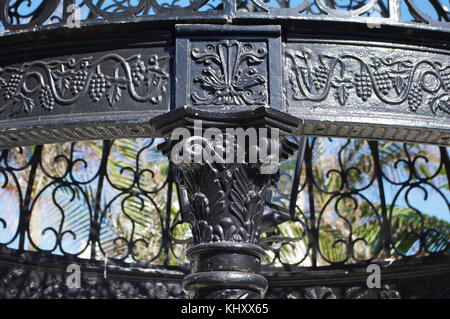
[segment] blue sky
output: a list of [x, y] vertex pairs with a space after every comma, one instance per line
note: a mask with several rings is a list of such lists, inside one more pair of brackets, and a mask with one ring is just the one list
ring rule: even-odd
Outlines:
[[[436, 17], [436, 14], [433, 8], [429, 2], [424, 0], [415, 0], [415, 3], [427, 14], [432, 17]], [[31, 0], [29, 3], [25, 1], [21, 8], [21, 13], [25, 14], [26, 13], [34, 9], [41, 4], [45, 0]], [[401, 14], [403, 19], [412, 19], [405, 1], [401, 0]], [[186, 6], [191, 2], [188, 0], [175, 0], [176, 5], [182, 7]], [[291, 0], [291, 8], [299, 5], [305, 0]], [[275, 8], [279, 7], [279, 3], [275, 0], [271, 0], [267, 3], [271, 6]], [[156, 0], [160, 5], [169, 4], [173, 2], [173, 0]], [[105, 0], [102, 8], [107, 7], [115, 2], [112, 0]], [[442, 5], [446, 6], [450, 6], [450, 0], [438, 0]], [[210, 0], [208, 3], [212, 5], [217, 6], [220, 2], [220, 0]], [[130, 0], [129, 3], [133, 6], [137, 5], [141, 0]], [[343, 5], [347, 4], [350, 0], [338, 0], [338, 3]], [[388, 0], [379, 0], [384, 2], [387, 7]], [[94, 4], [98, 3], [98, 0], [91, 0]], [[82, 0], [75, 0], [78, 4], [82, 2]], [[88, 11], [85, 10], [82, 12], [86, 13]]]

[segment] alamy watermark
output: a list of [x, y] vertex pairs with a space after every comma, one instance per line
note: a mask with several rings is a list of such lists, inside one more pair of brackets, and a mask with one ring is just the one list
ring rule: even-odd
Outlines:
[[66, 286], [70, 289], [80, 289], [81, 287], [81, 269], [79, 265], [75, 264], [70, 264], [67, 268], [66, 272], [70, 274], [66, 277]]
[[69, 28], [81, 28], [81, 7], [75, 4], [67, 5], [66, 12], [68, 15], [66, 22], [66, 26]]
[[380, 289], [381, 287], [381, 268], [379, 265], [375, 264], [371, 264], [367, 267], [366, 271], [371, 273], [368, 277], [366, 281], [367, 287], [370, 289]]
[[374, 23], [370, 22], [368, 23], [367, 24], [368, 28], [371, 29], [380, 29], [381, 27], [381, 23], [377, 22], [378, 23], [372, 22]]
[[261, 128], [257, 129], [252, 127], [246, 129], [242, 128], [226, 128], [225, 131], [218, 128], [208, 128], [204, 130], [202, 121], [198, 120], [194, 122], [193, 135], [192, 131], [186, 128], [177, 128], [172, 131], [171, 140], [176, 142], [172, 148], [170, 156], [173, 163], [178, 164], [204, 163], [239, 164], [260, 164], [260, 170], [261, 174], [275, 174], [278, 170], [280, 159], [280, 133], [278, 129], [274, 128]]

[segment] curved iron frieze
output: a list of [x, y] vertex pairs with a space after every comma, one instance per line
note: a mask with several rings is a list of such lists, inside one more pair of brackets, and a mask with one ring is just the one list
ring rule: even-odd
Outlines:
[[0, 297], [7, 299], [54, 299], [52, 298], [65, 299], [171, 299], [176, 298], [184, 299], [186, 296], [181, 287], [177, 274], [166, 273], [165, 276], [173, 276], [164, 280], [158, 279], [158, 273], [153, 276], [143, 277], [135, 272], [136, 277], [130, 280], [130, 273], [125, 270], [119, 279], [117, 276], [105, 278], [98, 273], [83, 274], [81, 280], [80, 289], [67, 287], [67, 273], [58, 269], [53, 269], [47, 272], [30, 267], [17, 266], [12, 268], [11, 265], [1, 263], [0, 280], [2, 287], [0, 290]]
[[407, 104], [410, 113], [428, 113], [419, 108], [428, 107], [432, 115], [443, 117], [450, 115], [450, 65], [444, 62], [435, 60], [420, 60], [414, 61], [409, 59], [373, 56], [367, 57], [362, 55], [344, 54], [335, 55], [326, 53], [318, 54], [307, 49], [303, 51], [288, 50], [286, 53], [290, 88], [293, 92], [292, 99], [296, 101], [326, 102], [331, 96], [342, 107], [348, 106], [349, 100], [353, 95], [359, 99], [359, 103], [365, 103], [373, 97], [388, 105], [396, 105]]
[[[450, 60], [446, 52], [429, 48], [425, 53], [420, 47], [415, 46], [378, 44], [371, 42], [328, 40], [313, 40], [292, 36], [285, 49], [285, 82], [284, 95], [288, 111], [306, 120], [301, 132], [308, 135], [349, 136], [364, 136], [368, 138], [387, 139], [410, 139], [413, 135], [415, 141], [438, 144], [447, 144], [450, 139], [450, 134], [437, 128], [450, 129]], [[426, 132], [417, 130], [418, 127], [432, 127], [436, 130]], [[406, 128], [401, 123], [414, 123], [415, 128]], [[313, 123], [308, 121], [320, 117], [321, 123]], [[377, 121], [369, 119], [376, 113]], [[386, 126], [378, 125], [382, 123], [391, 123]]]
[[[54, 21], [67, 22], [70, 15], [64, 6], [83, 3], [76, 1], [33, 2], [33, 11], [25, 14], [28, 2], [2, 2], [4, 18], [18, 30], [0, 37], [5, 53], [0, 56], [0, 146], [7, 147], [80, 140], [155, 136], [155, 127], [148, 123], [151, 119], [173, 109], [188, 106], [209, 110], [229, 110], [233, 108], [254, 108], [262, 105], [287, 112], [302, 120], [297, 135], [318, 135], [421, 142], [440, 145], [450, 145], [450, 63], [446, 49], [447, 9], [434, 1], [426, 8], [412, 0], [394, 1], [302, 1], [290, 4], [272, 1], [263, 5], [262, 1], [192, 1], [183, 8], [172, 2], [139, 0], [134, 2], [120, 1], [86, 1], [81, 8], [83, 23], [79, 30], [57, 28], [43, 30]], [[344, 40], [349, 34], [334, 30], [337, 22], [344, 27], [345, 22], [358, 22], [354, 37]], [[321, 26], [320, 37], [311, 28], [297, 29], [296, 17]], [[355, 40], [367, 35], [371, 23], [390, 26], [372, 33], [377, 39]], [[31, 26], [38, 38], [36, 50], [25, 49], [30, 42], [27, 31]], [[248, 19], [270, 20], [273, 25], [248, 26]], [[402, 17], [408, 12], [414, 21], [404, 22]], [[430, 36], [430, 42], [423, 43], [421, 35]], [[332, 20], [333, 30], [327, 30], [327, 22]], [[148, 21], [162, 19], [164, 23], [153, 24]]]
[[[140, 54], [136, 54], [129, 57], [124, 57], [118, 54], [110, 53], [97, 58], [85, 57], [79, 59], [71, 58], [65, 61], [37, 61], [24, 64], [18, 67], [8, 67], [0, 70], [0, 93], [3, 97], [3, 102], [0, 108], [0, 119], [11, 118], [24, 113], [32, 113], [37, 105], [46, 111], [51, 112], [58, 106], [68, 106], [78, 103], [83, 97], [89, 97], [90, 103], [95, 104], [105, 98], [112, 108], [122, 97], [123, 92], [127, 92], [134, 101], [141, 103], [146, 103], [155, 105], [161, 103], [167, 91], [168, 76], [168, 57], [155, 54], [144, 57]], [[104, 68], [109, 64], [109, 74]]]
[[[104, 265], [100, 263], [95, 265], [96, 272], [82, 270], [81, 285], [79, 289], [68, 288], [66, 283], [70, 274], [62, 270], [60, 266], [43, 271], [41, 266], [28, 266], [21, 262], [15, 263], [0, 263], [0, 298], [5, 299], [27, 298], [32, 299], [63, 298], [68, 299], [76, 298], [81, 299], [125, 299], [184, 299], [189, 297], [183, 291], [180, 277], [185, 273], [179, 271], [167, 270], [151, 273], [147, 270], [144, 277], [142, 271], [131, 271], [124, 268], [118, 270], [107, 269], [107, 278], [104, 278]], [[436, 274], [436, 264], [430, 263], [431, 265], [419, 265], [422, 271], [418, 272], [409, 265], [401, 264], [394, 267], [387, 267], [383, 275], [385, 279], [382, 286], [378, 289], [368, 288], [364, 276], [368, 277], [365, 268], [351, 271], [344, 269], [332, 271], [332, 277], [344, 279], [344, 283], [333, 283], [329, 281], [330, 273], [316, 273], [310, 278], [305, 279], [305, 271], [285, 276], [270, 275], [269, 280], [269, 290], [264, 299], [417, 299], [448, 298], [449, 271], [446, 265], [439, 264], [440, 271]], [[398, 278], [391, 278], [391, 273], [395, 273]]]

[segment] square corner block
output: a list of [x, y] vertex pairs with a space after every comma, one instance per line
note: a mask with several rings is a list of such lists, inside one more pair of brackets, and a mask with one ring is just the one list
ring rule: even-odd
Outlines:
[[281, 31], [279, 26], [239, 26], [217, 25], [178, 25], [176, 29], [176, 69], [175, 104], [176, 108], [188, 106], [195, 107], [206, 107], [210, 109], [233, 109], [248, 108], [264, 106], [283, 110], [282, 87], [282, 74]]

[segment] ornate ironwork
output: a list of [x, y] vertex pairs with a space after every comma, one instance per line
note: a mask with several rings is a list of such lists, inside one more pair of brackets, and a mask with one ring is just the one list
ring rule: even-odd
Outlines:
[[23, 0], [4, 0], [1, 5], [0, 21], [4, 29], [14, 31], [31, 29], [37, 27], [57, 26], [63, 27], [74, 20], [74, 12], [73, 5], [81, 6], [80, 18], [84, 24], [121, 21], [129, 19], [136, 21], [173, 21], [176, 15], [178, 21], [193, 19], [257, 19], [269, 15], [280, 20], [287, 19], [330, 21], [342, 21], [350, 19], [358, 22], [369, 23], [372, 28], [382, 25], [402, 24], [414, 27], [434, 29], [434, 28], [447, 29], [449, 20], [448, 6], [440, 1], [427, 1], [427, 5], [423, 5], [423, 1], [405, 0], [327, 1], [322, 0], [276, 1], [251, 0], [247, 1], [237, 0], [201, 0], [187, 2], [185, 6], [181, 5], [176, 2], [153, 0], [141, 0], [137, 2], [112, 0], [108, 1], [49, 0], [40, 2]]
[[[183, 299], [187, 297], [181, 287], [181, 279], [185, 273], [172, 270], [150, 270], [140, 271], [136, 269], [131, 271], [128, 267], [117, 268], [113, 269], [107, 268], [106, 279], [102, 263], [83, 266], [81, 274], [80, 288], [69, 288], [66, 283], [70, 274], [62, 270], [68, 261], [64, 258], [55, 259], [50, 262], [41, 259], [39, 266], [26, 265], [12, 261], [13, 254], [8, 254], [10, 262], [0, 262], [0, 275], [1, 281], [0, 298], [78, 298], [157, 299], [178, 298]], [[449, 298], [448, 283], [448, 265], [438, 260], [429, 260], [425, 262], [417, 260], [415, 266], [412, 271], [409, 263], [395, 263], [383, 268], [383, 285], [378, 289], [368, 289], [365, 281], [367, 274], [364, 269], [354, 269], [350, 272], [346, 269], [310, 272], [303, 270], [299, 273], [291, 272], [286, 279], [280, 271], [274, 273], [265, 273], [270, 283], [270, 287], [265, 297], [267, 299], [396, 299], [400, 298], [413, 299]], [[30, 253], [26, 258], [34, 257]], [[335, 279], [331, 283], [330, 278]]]
[[197, 48], [192, 49], [192, 54], [194, 61], [205, 65], [201, 75], [194, 78], [194, 82], [199, 84], [203, 90], [203, 94], [192, 92], [192, 99], [195, 105], [206, 105], [210, 104], [223, 105], [259, 105], [267, 102], [266, 83], [267, 72], [265, 67], [263, 72], [258, 72], [256, 66], [264, 62], [267, 55], [267, 50], [264, 46], [253, 48], [253, 44], [249, 43], [241, 43], [235, 40], [232, 41], [224, 40], [215, 45], [207, 45], [203, 53]]
[[[85, 96], [89, 96], [91, 103], [97, 103], [105, 97], [112, 108], [120, 100], [124, 91], [128, 93], [133, 100], [141, 103], [160, 104], [163, 99], [163, 95], [167, 93], [167, 85], [169, 76], [167, 68], [168, 64], [168, 57], [160, 57], [156, 54], [144, 58], [139, 54], [125, 58], [118, 54], [107, 54], [94, 60], [93, 57], [85, 57], [77, 61], [72, 58], [65, 61], [38, 61], [24, 64], [17, 68], [0, 69], [0, 94], [4, 95], [4, 103], [0, 108], [0, 113], [4, 114], [1, 118], [10, 118], [23, 113], [31, 113], [37, 103], [44, 111], [53, 111], [56, 105], [67, 106], [76, 103]], [[108, 64], [114, 64], [109, 75], [101, 67]], [[35, 86], [30, 87], [30, 83], [33, 78], [36, 82]]]
[[[448, 276], [449, 224], [444, 214], [450, 210], [450, 161], [447, 147], [450, 143], [450, 63], [448, 51], [450, 14], [446, 0], [360, 0], [356, 1], [312, 0], [199, 0], [183, 2], [160, 0], [5, 0], [0, 2], [0, 201], [8, 208], [0, 212], [0, 279], [4, 284], [0, 297], [99, 297], [104, 296], [127, 297], [185, 297], [180, 282], [188, 272], [187, 259], [191, 260], [193, 273], [184, 278], [184, 287], [198, 297], [259, 297], [268, 284], [260, 272], [269, 279], [269, 296], [301, 298], [394, 298], [408, 296], [448, 296], [448, 282], [436, 283], [438, 275]], [[280, 174], [264, 176], [255, 171], [264, 164], [207, 163], [176, 166], [158, 155], [155, 147], [178, 126], [191, 129], [195, 120], [203, 120], [208, 127], [265, 127], [281, 129], [284, 161]], [[91, 281], [83, 278], [84, 289], [74, 292], [63, 287], [63, 273], [44, 274], [35, 267], [60, 268], [71, 262], [81, 264], [84, 271], [97, 273]], [[363, 287], [362, 272], [367, 263], [378, 263], [389, 278], [381, 289], [371, 291]], [[328, 275], [339, 281], [307, 280], [299, 274], [305, 271], [324, 272], [332, 268]], [[398, 268], [402, 276], [416, 276], [424, 288], [421, 293], [394, 275]], [[116, 275], [102, 291], [101, 269]], [[410, 258], [422, 270], [421, 276], [407, 271]], [[161, 148], [166, 151], [173, 146], [167, 141]], [[30, 284], [22, 292], [17, 285]], [[294, 143], [300, 147], [293, 157]], [[48, 290], [40, 287], [48, 279]], [[285, 281], [287, 272], [293, 282]]]
[[[302, 119], [303, 124], [294, 135], [315, 135], [428, 143], [439, 145], [450, 145], [449, 100], [448, 11], [440, 1], [389, 0], [343, 1], [303, 0], [296, 6], [288, 2], [240, 1], [198, 1], [182, 4], [157, 1], [21, 1], [1, 2], [5, 32], [0, 37], [0, 45], [4, 51], [0, 60], [0, 147], [8, 147], [79, 140], [142, 137], [154, 136], [155, 127], [148, 124], [150, 120], [175, 108], [190, 106], [227, 110], [234, 107], [253, 107], [261, 105], [285, 111]], [[74, 19], [73, 5], [80, 5], [82, 16], [80, 29], [70, 28]], [[23, 50], [28, 46], [30, 33], [41, 45], [34, 50]], [[366, 38], [369, 30], [374, 39]], [[58, 34], [68, 35], [62, 41]]]
[[[247, 143], [234, 136], [232, 141], [222, 140], [222, 145], [216, 145], [225, 150], [233, 149], [232, 156], [217, 153], [216, 149], [211, 150], [213, 140], [197, 135], [187, 139], [169, 141], [160, 148], [174, 161], [173, 151], [181, 148], [184, 161], [176, 164], [178, 175], [178, 185], [186, 190], [188, 203], [182, 218], [190, 224], [193, 235], [193, 247], [189, 248], [186, 253], [191, 263], [193, 273], [184, 278], [184, 287], [194, 298], [221, 299], [255, 299], [263, 297], [267, 287], [267, 280], [259, 274], [261, 260], [265, 253], [258, 245], [268, 193], [275, 185], [278, 174], [278, 166], [268, 173], [267, 168], [270, 157], [276, 156], [278, 161], [285, 159], [295, 150], [296, 145], [289, 142], [284, 135], [289, 134], [296, 126], [296, 119], [280, 112], [259, 108], [250, 112], [243, 111], [230, 114], [228, 125], [220, 132], [224, 137], [229, 132], [224, 129], [250, 127], [257, 120], [258, 125], [252, 127], [256, 130], [265, 127], [281, 129], [283, 135], [258, 135], [256, 145]], [[164, 132], [166, 126], [171, 127], [172, 123], [191, 122], [193, 118], [197, 120], [204, 120], [208, 127], [215, 127], [215, 123], [225, 124], [212, 113], [186, 108], [181, 112], [176, 110], [155, 120]], [[269, 150], [260, 150], [269, 146], [280, 150], [275, 154], [267, 154]], [[204, 158], [204, 153], [214, 151], [212, 158]], [[201, 162], [193, 161], [198, 157], [203, 158]], [[250, 59], [256, 58], [249, 52]], [[240, 52], [238, 44], [238, 57]], [[203, 58], [215, 58], [207, 56]]]
[[[174, 221], [170, 219], [172, 185], [169, 181], [170, 174], [161, 175], [160, 169], [171, 170], [168, 164], [161, 166], [149, 166], [145, 161], [157, 141], [151, 140], [122, 142], [105, 141], [101, 143], [71, 143], [60, 147], [38, 146], [16, 151], [4, 151], [1, 158], [2, 164], [1, 173], [5, 195], [17, 200], [9, 210], [21, 214], [17, 224], [14, 220], [14, 212], [0, 220], [4, 227], [2, 244], [20, 250], [28, 250], [95, 259], [100, 255], [102, 259], [136, 261], [146, 266], [158, 260], [163, 263], [167, 261], [171, 240], [167, 231]], [[36, 219], [47, 218], [42, 225], [29, 222]], [[124, 149], [131, 147], [135, 149], [132, 155], [124, 153]], [[47, 206], [46, 214], [37, 215], [36, 211]], [[77, 228], [71, 228], [74, 218], [77, 220]], [[28, 181], [28, 187], [22, 188], [24, 181]], [[150, 233], [146, 232], [148, 227], [155, 228]], [[155, 181], [155, 169], [159, 171]], [[139, 245], [140, 255], [135, 252]], [[87, 158], [82, 153], [88, 152]], [[141, 249], [148, 246], [148, 251]]]
[[[297, 236], [286, 236], [283, 224], [272, 229], [272, 234], [277, 240], [270, 236], [263, 240], [268, 245], [264, 247], [272, 252], [270, 264], [287, 266], [298, 265], [338, 265], [344, 263], [369, 263], [380, 259], [417, 256], [447, 252], [450, 246], [448, 222], [444, 221], [440, 222], [424, 214], [418, 206], [421, 201], [427, 202], [433, 193], [433, 203], [440, 202], [443, 211], [450, 211], [449, 195], [444, 185], [448, 184], [446, 172], [448, 157], [446, 148], [430, 147], [406, 144], [383, 142], [361, 142], [354, 140], [339, 140], [310, 138], [306, 145], [304, 166], [300, 175], [301, 179], [293, 191], [299, 190], [292, 203], [289, 188], [275, 195], [275, 202], [284, 207], [274, 211], [283, 216], [294, 216], [292, 227]], [[327, 164], [318, 165], [316, 156], [325, 156]], [[290, 180], [292, 176], [288, 174], [283, 178]], [[289, 214], [289, 207], [294, 211]], [[327, 147], [333, 147], [333, 152]]]
[[[367, 102], [373, 95], [388, 105], [398, 105], [407, 102], [409, 108], [412, 112], [416, 112], [426, 103], [430, 109], [433, 115], [442, 116], [450, 113], [449, 91], [450, 87], [450, 66], [444, 65], [437, 61], [421, 61], [414, 63], [409, 60], [396, 60], [389, 58], [371, 57], [368, 63], [361, 58], [352, 54], [338, 56], [322, 55], [316, 57], [310, 52], [287, 51], [286, 55], [291, 71], [289, 78], [294, 93], [293, 99], [297, 101], [307, 101], [322, 102], [326, 100], [328, 95], [332, 95], [341, 106], [346, 106], [349, 99], [351, 88], [362, 102]], [[317, 65], [313, 64], [312, 60], [320, 61]], [[428, 99], [428, 93], [433, 94], [433, 98]]]
[[[430, 216], [427, 208], [421, 204], [425, 199], [438, 203], [432, 206], [444, 214], [450, 211], [448, 189], [450, 165], [447, 148], [387, 142], [366, 142], [351, 140], [309, 138], [305, 146], [305, 161], [298, 176], [298, 183], [293, 183], [296, 158], [292, 158], [283, 164], [279, 181], [262, 215], [262, 237], [259, 243], [268, 251], [268, 257], [264, 258], [262, 272], [269, 280], [268, 298], [273, 298], [276, 290], [279, 297], [288, 297], [287, 289], [280, 292], [273, 274], [283, 274], [281, 266], [291, 269], [310, 269], [321, 270], [323, 266], [331, 265], [345, 269], [353, 264], [379, 263], [389, 268], [389, 261], [404, 258], [446, 255], [450, 246], [449, 222]], [[151, 139], [96, 142], [82, 142], [21, 148], [3, 151], [1, 159], [2, 203], [9, 208], [0, 214], [2, 251], [12, 257], [16, 253], [31, 253], [27, 263], [61, 255], [69, 262], [83, 265], [83, 259], [98, 263], [98, 271], [102, 274], [105, 261], [108, 273], [118, 266], [128, 269], [148, 268], [158, 270], [161, 265], [177, 271], [178, 286], [187, 267], [184, 249], [193, 243], [178, 203], [173, 201], [175, 193], [173, 169], [162, 162], [155, 148], [159, 141]], [[333, 289], [330, 296], [344, 297]], [[198, 240], [205, 234], [212, 240], [214, 235], [202, 232]], [[334, 229], [333, 224], [343, 226], [341, 231]], [[372, 291], [366, 291], [367, 297], [374, 296]], [[289, 211], [290, 206], [295, 207], [292, 216]], [[155, 165], [147, 161], [154, 157]], [[28, 295], [44, 297], [41, 293]], [[291, 202], [290, 193], [296, 194]], [[62, 281], [58, 288], [65, 289]], [[340, 144], [338, 148], [328, 146]]]

